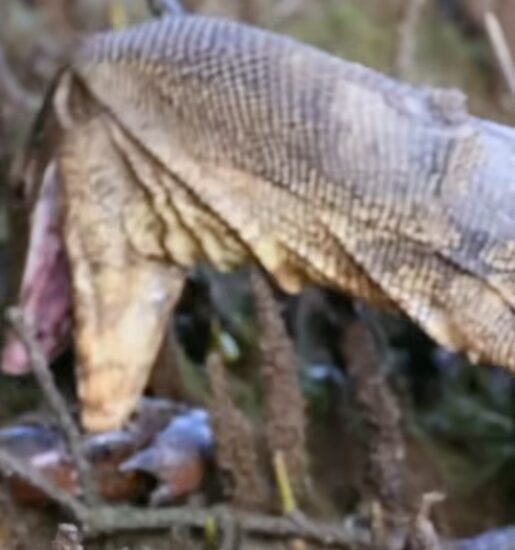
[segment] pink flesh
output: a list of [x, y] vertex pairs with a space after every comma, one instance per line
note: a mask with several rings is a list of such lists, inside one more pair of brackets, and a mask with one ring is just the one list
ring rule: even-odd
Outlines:
[[[54, 165], [50, 165], [46, 170], [32, 218], [29, 246], [22, 282], [18, 306], [21, 308], [25, 322], [31, 329], [47, 358], [51, 360], [61, 352], [68, 342], [71, 330], [71, 299], [69, 274], [64, 244], [60, 235], [59, 197], [56, 171]], [[30, 369], [27, 354], [23, 345], [14, 334], [8, 333], [2, 354], [2, 372], [15, 375], [26, 374]]]

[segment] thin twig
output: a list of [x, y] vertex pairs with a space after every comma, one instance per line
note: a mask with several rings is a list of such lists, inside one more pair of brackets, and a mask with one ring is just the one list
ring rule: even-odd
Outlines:
[[229, 512], [241, 531], [249, 535], [272, 537], [277, 539], [300, 538], [319, 544], [347, 549], [352, 548], [361, 549], [370, 548], [368, 531], [353, 528], [341, 527], [335, 524], [318, 521], [306, 521], [299, 523], [287, 517], [278, 517], [224, 509], [204, 509], [185, 507], [151, 510], [145, 510], [129, 507], [102, 507], [94, 512], [95, 519], [92, 523], [93, 530], [90, 534], [107, 534], [125, 531], [149, 530], [170, 528], [170, 525], [203, 529], [207, 521], [214, 519], [221, 529]]
[[443, 494], [437, 492], [434, 492], [423, 495], [418, 512], [413, 519], [411, 527], [408, 534], [408, 541], [406, 546], [411, 550], [443, 550], [442, 542], [438, 536], [434, 525], [431, 519], [431, 512], [433, 507], [445, 499]]
[[30, 464], [21, 462], [6, 451], [0, 449], [0, 470], [7, 476], [15, 474], [42, 491], [65, 509], [69, 511], [82, 526], [86, 535], [93, 536], [128, 531], [151, 530], [185, 527], [203, 529], [208, 521], [214, 519], [223, 530], [229, 512], [234, 522], [244, 533], [279, 538], [300, 538], [319, 543], [342, 548], [367, 548], [369, 540], [366, 531], [341, 527], [334, 524], [305, 520], [300, 523], [291, 518], [242, 513], [224, 508], [216, 509], [205, 509], [182, 507], [147, 510], [131, 507], [98, 506], [89, 508], [78, 499], [57, 486]]
[[188, 12], [182, 4], [181, 0], [147, 0], [148, 8], [153, 15], [159, 17], [166, 15], [175, 16], [187, 14]]
[[484, 17], [485, 29], [500, 68], [511, 94], [515, 96], [515, 67], [512, 54], [502, 27], [496, 15], [491, 11], [486, 11]]
[[412, 74], [414, 65], [416, 47], [417, 29], [426, 0], [406, 0], [404, 11], [398, 30], [398, 39], [394, 64], [394, 73], [397, 77], [402, 78], [408, 77]]
[[[82, 502], [59, 487], [30, 464], [23, 462], [0, 448], [0, 470], [5, 477], [16, 475], [46, 494], [63, 508], [72, 514], [88, 536], [107, 535], [124, 531], [161, 530], [188, 528], [202, 529], [213, 517], [223, 532], [229, 514], [232, 522], [243, 533], [250, 535], [290, 539], [302, 539], [306, 541], [339, 548], [358, 550], [371, 550], [371, 538], [369, 530], [352, 526], [312, 520], [304, 517], [302, 521], [298, 521], [293, 517], [279, 517], [239, 512], [226, 508], [205, 509], [182, 507], [144, 510], [140, 508], [128, 507], [99, 506], [90, 508]], [[445, 550], [483, 550], [502, 547], [511, 548], [515, 543], [515, 527], [507, 527], [466, 540], [448, 541], [442, 545]]]
[[54, 411], [61, 426], [67, 438], [71, 455], [76, 465], [79, 477], [80, 485], [84, 493], [85, 502], [92, 507], [99, 501], [98, 495], [91, 467], [85, 455], [79, 430], [69, 411], [66, 403], [56, 386], [49, 369], [47, 360], [30, 330], [25, 323], [21, 311], [14, 307], [7, 309], [6, 318], [26, 348], [33, 372], [48, 402]]
[[219, 519], [221, 524], [220, 529], [222, 532], [222, 538], [220, 546], [220, 550], [237, 550], [240, 546], [240, 536], [239, 538], [240, 531], [239, 526], [230, 512], [228, 512]]
[[72, 513], [77, 519], [82, 520], [88, 517], [88, 509], [81, 501], [58, 486], [33, 466], [29, 463], [22, 461], [5, 450], [0, 448], [0, 470], [4, 476], [9, 477], [14, 474], [41, 491], [64, 509]]

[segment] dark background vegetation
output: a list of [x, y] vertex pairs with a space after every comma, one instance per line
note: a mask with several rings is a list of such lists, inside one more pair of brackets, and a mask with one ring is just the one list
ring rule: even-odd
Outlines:
[[[448, 497], [436, 510], [436, 521], [441, 532], [463, 537], [515, 521], [515, 384], [510, 374], [493, 367], [476, 366], [435, 346], [408, 321], [380, 314], [380, 322], [388, 341], [381, 360], [401, 404], [407, 441], [410, 483], [420, 491], [442, 490]], [[513, 102], [483, 28], [482, 3], [478, 0], [427, 0], [414, 36], [415, 52], [406, 65], [399, 66], [399, 25], [408, 0], [192, 0], [189, 4], [200, 11], [242, 19], [295, 36], [345, 57], [420, 84], [460, 88], [468, 94], [471, 112], [508, 123], [515, 121]], [[3, 302], [11, 301], [22, 247], [16, 238], [24, 222], [7, 190], [9, 166], [51, 76], [64, 60], [69, 47], [86, 32], [139, 21], [149, 17], [144, 0], [0, 0], [0, 188], [3, 199], [0, 209], [0, 296]], [[325, 297], [311, 288], [300, 298], [281, 301], [299, 355], [301, 378], [309, 404], [314, 473], [340, 512], [352, 512], [357, 505], [362, 473], [359, 439], [359, 418], [353, 412], [352, 390], [337, 343], [339, 329]], [[198, 296], [206, 281], [211, 285], [215, 311], [224, 315], [221, 332], [229, 363], [238, 373], [238, 396], [248, 410], [256, 400], [245, 365], [256, 347], [256, 330], [249, 301], [246, 275], [237, 275], [227, 280], [201, 271], [177, 321], [179, 337], [185, 351], [188, 395], [202, 392], [197, 365], [202, 359], [203, 313]], [[0, 420], [5, 423], [21, 412], [40, 406], [40, 397], [30, 378], [15, 380], [0, 377]], [[515, 2], [508, 0], [489, 3], [503, 25], [515, 52]], [[0, 549], [7, 530], [0, 516]]]

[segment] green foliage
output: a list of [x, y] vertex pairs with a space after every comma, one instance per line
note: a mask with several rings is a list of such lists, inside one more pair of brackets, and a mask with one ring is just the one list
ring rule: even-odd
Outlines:
[[[482, 365], [477, 367], [460, 360], [456, 366], [451, 367], [451, 374], [443, 373], [445, 380], [443, 396], [432, 407], [417, 414], [418, 434], [446, 480], [458, 491], [467, 494], [484, 489], [487, 485], [498, 483], [507, 470], [512, 470], [515, 465], [515, 388], [512, 377], [505, 372]], [[512, 480], [504, 478], [504, 489], [509, 490], [509, 484]]]

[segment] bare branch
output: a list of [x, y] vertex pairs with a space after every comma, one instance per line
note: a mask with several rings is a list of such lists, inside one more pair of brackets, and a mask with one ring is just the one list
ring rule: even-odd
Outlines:
[[[46, 494], [67, 511], [71, 512], [74, 517], [81, 525], [85, 533], [90, 536], [107, 535], [123, 531], [166, 530], [173, 528], [186, 528], [203, 529], [207, 522], [214, 519], [222, 533], [230, 516], [230, 530], [236, 528], [249, 535], [264, 536], [279, 539], [299, 539], [328, 546], [350, 550], [372, 550], [370, 530], [358, 527], [356, 522], [346, 522], [332, 523], [304, 518], [299, 522], [293, 517], [282, 517], [238, 512], [229, 508], [204, 509], [185, 507], [178, 507], [149, 510], [132, 507], [97, 506], [89, 508], [78, 499], [56, 485], [30, 464], [22, 461], [0, 448], [0, 471], [7, 477], [14, 474], [25, 480]], [[469, 539], [443, 543], [444, 550], [482, 550], [488, 548], [511, 547], [515, 541], [515, 527], [507, 527]]]
[[158, 530], [183, 527], [203, 529], [207, 522], [214, 520], [222, 532], [227, 522], [227, 515], [231, 515], [231, 529], [237, 528], [250, 535], [265, 536], [279, 538], [299, 538], [318, 543], [345, 549], [369, 549], [369, 537], [366, 531], [355, 527], [340, 527], [339, 525], [305, 519], [301, 522], [297, 522], [292, 518], [243, 513], [228, 508], [214, 509], [204, 509], [185, 507], [178, 507], [149, 510], [132, 507], [97, 506], [89, 507], [53, 483], [30, 464], [21, 462], [4, 450], [0, 449], [0, 470], [6, 477], [14, 474], [22, 478], [46, 494], [66, 510], [70, 512], [81, 525], [85, 533], [90, 536], [106, 535], [124, 531]]
[[72, 513], [77, 519], [82, 520], [88, 517], [88, 509], [81, 501], [58, 486], [28, 462], [20, 461], [19, 457], [15, 457], [10, 453], [0, 448], [0, 471], [7, 477], [12, 475], [16, 475], [24, 480], [47, 495], [64, 509]]
[[9, 308], [6, 313], [6, 318], [26, 348], [34, 374], [48, 402], [54, 411], [61, 426], [67, 438], [72, 457], [77, 467], [81, 488], [83, 489], [86, 502], [90, 505], [95, 505], [99, 500], [90, 464], [85, 455], [79, 430], [69, 411], [66, 403], [57, 388], [50, 372], [46, 358], [30, 330], [25, 324], [21, 311], [17, 308]]
[[297, 538], [336, 548], [363, 550], [370, 548], [370, 540], [367, 531], [358, 527], [343, 527], [332, 523], [306, 520], [298, 522], [291, 518], [248, 513], [225, 508], [203, 509], [188, 507], [179, 507], [155, 510], [146, 510], [130, 507], [102, 507], [95, 511], [96, 521], [90, 525], [95, 529], [89, 534], [107, 534], [122, 531], [132, 531], [162, 529], [169, 529], [171, 525], [200, 529], [204, 528], [207, 522], [214, 520], [219, 529], [222, 531], [229, 513], [233, 522], [244, 533], [248, 535], [264, 536], [279, 539]]
[[411, 550], [443, 550], [442, 543], [437, 534], [430, 517], [433, 506], [443, 501], [445, 498], [443, 494], [437, 492], [434, 492], [423, 495], [419, 510], [412, 522], [408, 535], [408, 542], [406, 546]]
[[487, 34], [497, 60], [499, 66], [511, 94], [515, 96], [515, 66], [512, 54], [501, 25], [496, 15], [491, 11], [486, 11], [484, 17], [484, 21]]

